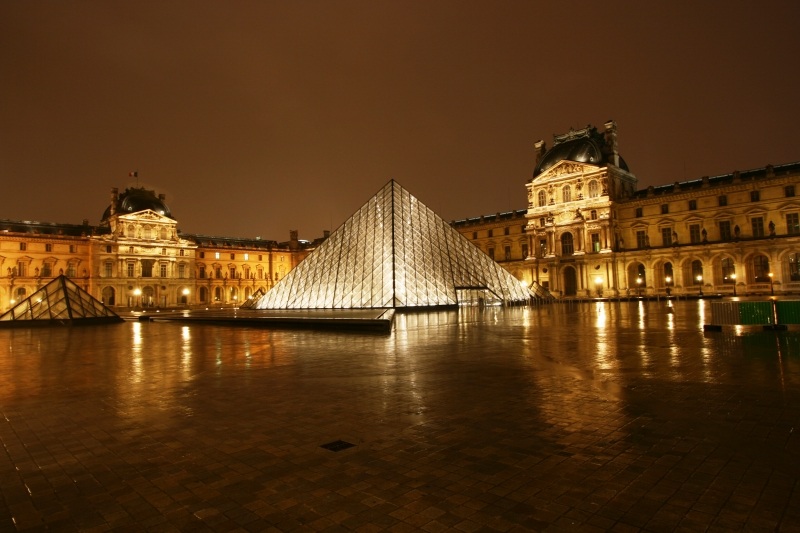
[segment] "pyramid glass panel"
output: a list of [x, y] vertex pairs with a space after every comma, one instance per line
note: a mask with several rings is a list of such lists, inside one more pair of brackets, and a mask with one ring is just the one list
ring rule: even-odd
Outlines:
[[72, 322], [84, 320], [91, 321], [118, 322], [122, 319], [102, 303], [65, 276], [59, 276], [10, 309], [0, 317], [0, 323], [7, 324], [20, 322], [45, 321]]
[[337, 229], [331, 236], [275, 286], [255, 303], [255, 309], [372, 308], [433, 307], [458, 305], [459, 289], [482, 289], [507, 302], [527, 302], [532, 295], [527, 288], [396, 182], [392, 180]]

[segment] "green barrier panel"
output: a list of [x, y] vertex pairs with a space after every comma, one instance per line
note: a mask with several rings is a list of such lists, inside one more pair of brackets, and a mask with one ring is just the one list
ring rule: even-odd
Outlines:
[[776, 301], [777, 323], [779, 324], [800, 324], [800, 301]]
[[773, 306], [772, 302], [740, 302], [739, 311], [742, 325], [764, 325], [773, 323]]

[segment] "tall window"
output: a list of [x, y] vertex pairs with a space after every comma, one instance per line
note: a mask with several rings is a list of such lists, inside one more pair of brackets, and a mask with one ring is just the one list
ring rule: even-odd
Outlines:
[[153, 261], [151, 260], [143, 260], [142, 263], [142, 277], [148, 277], [148, 278], [153, 276], [152, 269], [153, 271]]
[[198, 277], [201, 278], [205, 278], [206, 276], [206, 271], [205, 266], [200, 266], [199, 268]]
[[636, 233], [637, 243], [637, 249], [645, 249], [648, 245], [648, 241], [646, 231], [642, 230], [638, 230]]
[[753, 260], [753, 264], [754, 282], [769, 282], [770, 280], [769, 274], [770, 270], [769, 265], [769, 261], [767, 257], [763, 255], [758, 255]]
[[562, 189], [562, 201], [566, 203], [571, 201], [571, 188], [569, 185], [565, 185]]
[[104, 276], [109, 278], [112, 277], [113, 273], [113, 263], [110, 261], [108, 261], [104, 263], [104, 272], [105, 270]]
[[790, 279], [792, 281], [800, 281], [800, 253], [793, 253], [788, 256], [789, 271]]
[[44, 263], [42, 266], [42, 270], [41, 273], [42, 277], [52, 277], [52, 264], [48, 263]]
[[523, 259], [527, 257], [528, 257], [528, 245], [527, 243], [523, 243], [521, 246], [522, 252], [522, 257]]
[[597, 211], [595, 210], [591, 210], [590, 213], [590, 220], [596, 220], [597, 218]]
[[512, 260], [511, 259], [511, 247], [509, 246], [505, 246], [504, 249], [504, 256], [506, 261]]
[[178, 267], [178, 277], [181, 278], [185, 278], [185, 274], [186, 266], [185, 264], [179, 264]]
[[764, 225], [762, 217], [755, 217], [751, 219], [752, 235], [754, 238], [763, 237], [764, 235]]
[[691, 265], [692, 279], [694, 285], [702, 285], [703, 281], [703, 271], [702, 262], [699, 260], [694, 260]]
[[165, 263], [161, 263], [160, 266], [160, 277], [165, 278], [167, 277], [167, 264]]
[[537, 204], [539, 207], [546, 206], [546, 194], [544, 190], [540, 190], [537, 195]]
[[673, 241], [672, 240], [672, 229], [668, 227], [664, 227], [666, 228], [661, 228], [662, 242], [663, 246], [671, 246]]
[[787, 231], [788, 234], [800, 234], [800, 215], [797, 213], [790, 213], [786, 215]]
[[588, 184], [588, 196], [589, 198], [593, 198], [599, 196], [600, 190], [598, 182], [595, 180], [591, 180]]
[[491, 259], [494, 260], [495, 251], [494, 248], [488, 248], [488, 254]]
[[547, 240], [545, 239], [540, 239], [539, 244], [540, 257], [543, 257], [547, 255]]
[[572, 255], [574, 252], [573, 235], [569, 232], [565, 232], [567, 233], [562, 234], [561, 239], [562, 251], [562, 255]]
[[701, 240], [700, 226], [698, 224], [694, 224], [689, 226], [690, 234], [690, 242], [695, 244], [700, 242]]
[[230, 267], [230, 279], [236, 279], [237, 276], [236, 267]]
[[25, 277], [27, 275], [26, 268], [26, 264], [22, 262], [18, 262], [16, 270], [17, 276], [21, 277]]
[[127, 264], [127, 270], [126, 268], [127, 277], [131, 278], [134, 277], [135, 273], [135, 267], [134, 263], [130, 262], [128, 263]]
[[67, 274], [66, 272], [67, 277], [76, 277], [76, 266], [74, 263], [70, 263], [67, 267]]
[[722, 260], [721, 264], [723, 280], [723, 283], [730, 284], [735, 283], [735, 270], [733, 260], [729, 258], [726, 258]]
[[720, 236], [720, 240], [724, 241], [728, 241], [732, 240], [731, 225], [730, 221], [720, 221], [719, 224]]
[[591, 243], [592, 251], [595, 252], [599, 252], [600, 250], [600, 235], [597, 233], [592, 233], [590, 237], [591, 239]]

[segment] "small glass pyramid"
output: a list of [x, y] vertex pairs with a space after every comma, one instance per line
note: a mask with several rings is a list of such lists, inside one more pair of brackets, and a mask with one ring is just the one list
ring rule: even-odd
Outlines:
[[65, 276], [62, 275], [54, 279], [27, 298], [19, 302], [6, 312], [0, 316], [0, 325], [18, 322], [34, 321], [64, 323], [72, 323], [76, 321], [97, 322], [122, 322], [121, 318], [102, 303]]
[[457, 305], [459, 293], [482, 291], [496, 299], [508, 303], [529, 301], [531, 294], [526, 287], [395, 181], [391, 180], [323, 243], [255, 304], [255, 309], [328, 309], [432, 307]]

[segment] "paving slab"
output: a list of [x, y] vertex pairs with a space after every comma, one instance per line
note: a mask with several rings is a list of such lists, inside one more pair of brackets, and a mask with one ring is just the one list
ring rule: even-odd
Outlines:
[[766, 331], [738, 328], [704, 333], [710, 314], [707, 300], [575, 303], [523, 308], [476, 308], [395, 315], [392, 332], [378, 335], [351, 330], [278, 330], [194, 322], [133, 322], [97, 327], [0, 330], [0, 531], [667, 531], [800, 531], [800, 334], [796, 331]]

